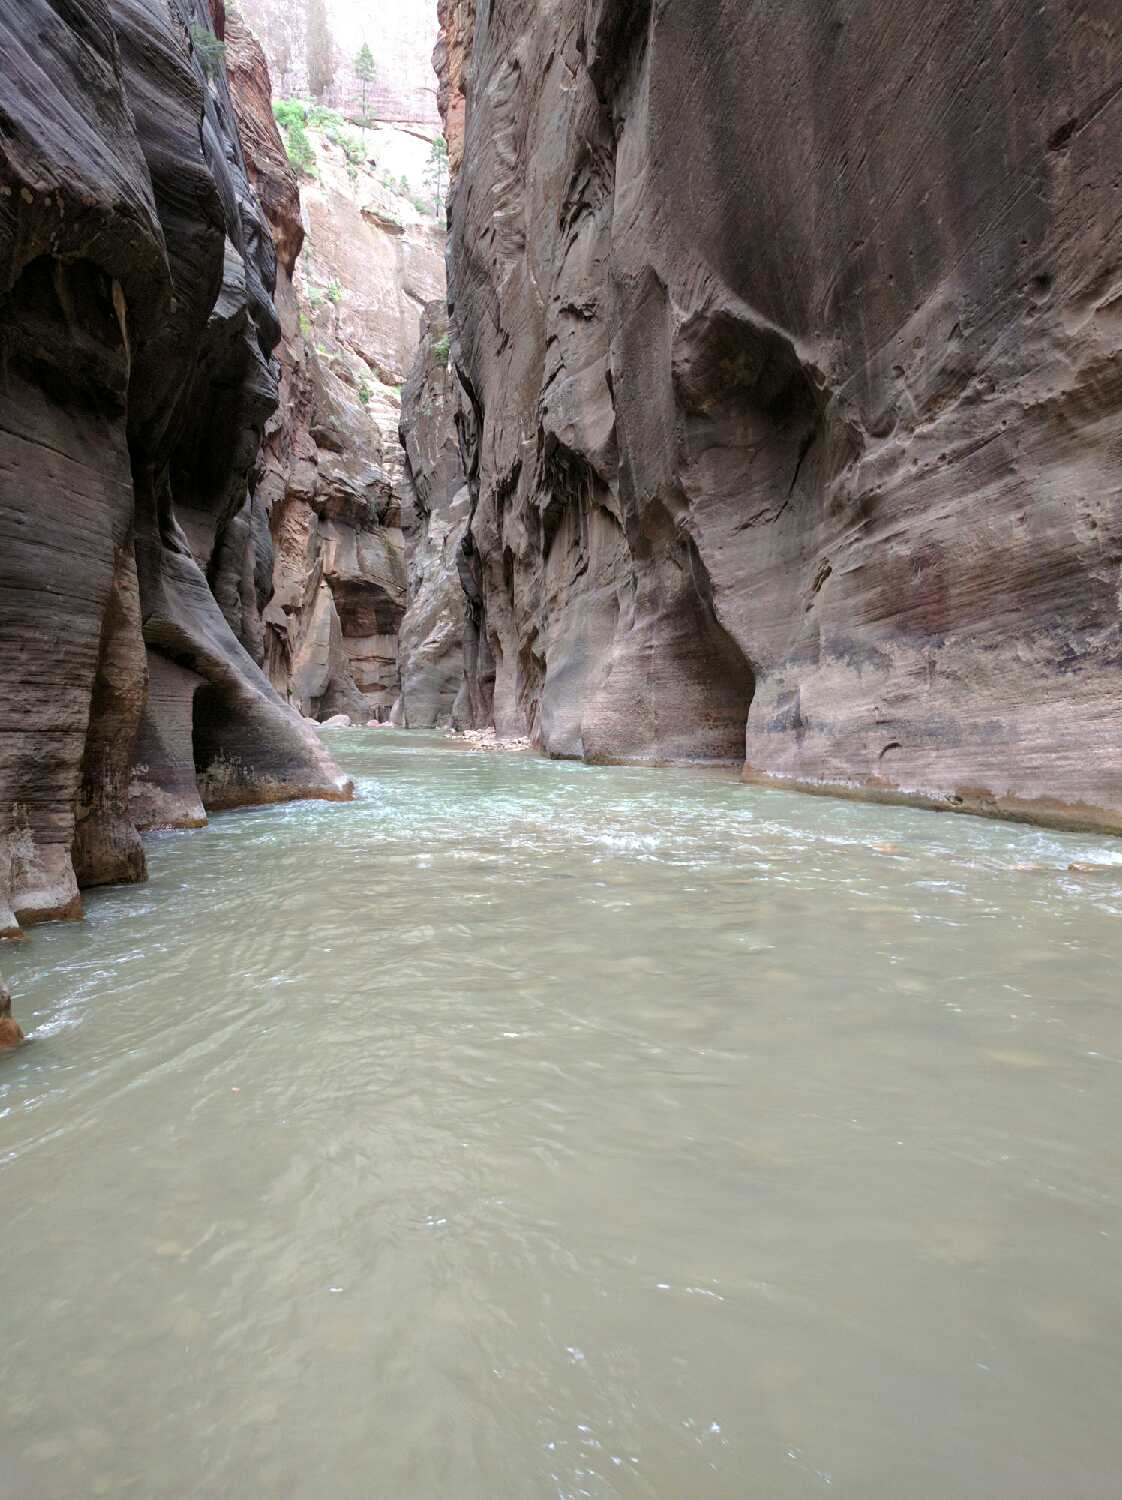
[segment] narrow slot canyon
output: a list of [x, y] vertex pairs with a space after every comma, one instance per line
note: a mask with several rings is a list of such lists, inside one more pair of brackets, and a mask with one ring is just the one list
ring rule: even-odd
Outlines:
[[1035, 5], [792, 0], [0, 0], [0, 1264], [0, 1500], [73, 1500], [73, 1496], [597, 1500], [1114, 1498], [1122, 1385], [1119, 1314], [1122, 836], [1122, 18], [1103, 0]]

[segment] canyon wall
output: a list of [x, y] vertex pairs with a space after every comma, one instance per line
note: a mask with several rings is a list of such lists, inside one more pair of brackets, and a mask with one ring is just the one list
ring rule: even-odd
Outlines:
[[602, 761], [718, 758], [743, 762], [749, 779], [1122, 831], [1122, 693], [1119, 592], [1122, 557], [1122, 18], [1112, 0], [1046, 0], [1030, 7], [919, 1], [525, 0], [442, 0], [441, 96], [460, 177], [453, 193], [449, 289], [472, 514], [465, 549], [477, 593], [478, 649], [469, 652], [469, 698], [504, 733], [530, 733], [550, 754]]
[[264, 672], [264, 612], [272, 587], [272, 546], [259, 483], [261, 440], [278, 400], [273, 244], [248, 174], [221, 57], [226, 16], [217, 0], [0, 0], [0, 299], [0, 731], [0, 935], [15, 937], [26, 922], [80, 913], [79, 887], [144, 877], [139, 827], [201, 824], [208, 810], [302, 795], [344, 799], [352, 792], [309, 725], [275, 691]]
[[400, 489], [409, 565], [408, 606], [400, 627], [400, 695], [392, 708], [392, 723], [403, 728], [464, 727], [472, 722], [466, 699], [464, 644], [470, 611], [465, 586], [465, 545], [470, 503], [456, 431], [456, 416], [463, 398], [450, 357], [450, 332], [445, 302], [435, 300], [426, 308], [417, 358], [403, 394], [401, 432], [404, 460]]
[[[417, 351], [419, 316], [428, 300], [444, 296], [444, 233], [427, 201], [416, 200], [384, 164], [402, 145], [399, 131], [351, 131], [340, 116], [291, 102], [280, 110], [285, 120], [298, 110], [302, 131], [299, 174], [289, 160], [274, 116], [268, 68], [261, 47], [240, 17], [227, 18], [225, 59], [248, 165], [279, 250], [275, 299], [280, 325], [280, 406], [266, 426], [260, 495], [274, 550], [272, 592], [263, 613], [265, 670], [279, 693], [306, 715], [321, 720], [343, 713], [359, 723], [386, 719], [399, 694], [398, 633], [406, 603], [406, 561], [399, 492], [403, 457], [398, 442], [402, 387]], [[405, 143], [423, 158], [428, 144], [409, 137]]]
[[353, 115], [361, 114], [364, 86], [354, 67], [359, 50], [366, 44], [373, 58], [373, 75], [366, 84], [366, 111], [369, 118], [415, 123], [435, 131], [438, 125], [435, 85], [429, 62], [437, 36], [436, 0], [240, 0], [239, 10], [263, 46], [277, 94], [308, 96]]

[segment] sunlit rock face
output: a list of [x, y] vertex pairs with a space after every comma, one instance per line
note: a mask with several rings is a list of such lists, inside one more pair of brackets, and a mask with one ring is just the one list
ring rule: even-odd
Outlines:
[[467, 102], [462, 168], [453, 197], [450, 301], [470, 418], [463, 423], [473, 510], [468, 540], [482, 629], [470, 690], [506, 732], [530, 732], [550, 753], [600, 759], [737, 758], [751, 777], [1080, 825], [1122, 828], [1122, 683], [1118, 663], [1122, 504], [1122, 273], [1117, 252], [1122, 221], [1122, 41], [1116, 8], [1096, 0], [1017, 6], [798, 0], [782, 6], [665, 0], [517, 0], [477, 8], [445, 0], [442, 98]]
[[158, 0], [0, 0], [0, 123], [5, 143], [0, 169], [0, 639], [0, 935], [14, 935], [21, 921], [79, 914], [78, 885], [141, 878], [145, 867], [136, 824], [201, 821], [207, 808], [302, 795], [342, 798], [351, 791], [301, 717], [281, 701], [258, 666], [269, 538], [254, 495], [261, 431], [277, 401], [272, 242], [249, 184], [221, 63], [222, 8], [193, 0], [181, 25]]
[[409, 122], [436, 128], [439, 122], [430, 59], [438, 36], [436, 0], [241, 0], [239, 10], [263, 46], [277, 95], [311, 97], [340, 110], [360, 112], [363, 99], [362, 83], [355, 71], [355, 58], [365, 43], [374, 58], [374, 76], [366, 91], [367, 114], [376, 119]]

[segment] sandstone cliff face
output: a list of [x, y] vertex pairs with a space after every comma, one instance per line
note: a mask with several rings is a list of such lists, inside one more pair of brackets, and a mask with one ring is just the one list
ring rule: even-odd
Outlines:
[[408, 607], [401, 623], [399, 645], [401, 689], [391, 720], [399, 726], [417, 729], [449, 725], [466, 726], [472, 723], [465, 696], [464, 643], [468, 606], [462, 574], [470, 498], [460, 457], [455, 422], [462, 395], [450, 358], [450, 334], [445, 303], [433, 302], [426, 308], [416, 363], [403, 393], [401, 438], [405, 454], [401, 489], [409, 567]]
[[467, 71], [464, 164], [453, 199], [450, 297], [471, 420], [465, 424], [481, 643], [470, 690], [505, 732], [531, 732], [550, 753], [601, 760], [712, 757], [746, 760], [748, 777], [1122, 830], [1122, 680], [1118, 672], [1122, 457], [1122, 115], [1120, 15], [1106, 0], [1021, 7], [890, 4], [877, 0], [726, 6], [715, 0], [509, 0], [477, 10]]
[[[278, 246], [294, 247], [278, 268], [275, 298], [280, 324], [280, 407], [267, 424], [259, 496], [273, 546], [271, 593], [263, 613], [265, 667], [278, 692], [308, 717], [324, 720], [343, 712], [361, 723], [386, 719], [399, 692], [398, 632], [406, 602], [406, 563], [398, 492], [400, 391], [417, 346], [417, 313], [426, 299], [444, 293], [443, 234], [430, 214], [420, 211], [384, 163], [398, 143], [394, 132], [369, 131], [366, 149], [341, 119], [304, 113], [310, 161], [297, 182], [275, 122], [262, 48], [242, 24], [230, 22], [226, 57], [251, 177], [257, 186]], [[424, 158], [428, 143], [409, 138], [407, 146]]]
[[275, 693], [261, 669], [261, 608], [267, 598], [272, 559], [254, 483], [261, 432], [277, 400], [272, 244], [247, 177], [229, 94], [216, 58], [225, 16], [195, 0], [0, 0], [0, 141], [0, 634], [0, 935], [14, 936], [25, 921], [79, 913], [78, 885], [142, 878], [145, 864], [136, 826], [203, 821], [206, 809], [291, 796], [346, 797], [350, 791], [315, 735]]
[[362, 84], [355, 71], [355, 58], [363, 43], [370, 47], [374, 62], [374, 77], [367, 85], [367, 112], [373, 118], [414, 122], [437, 128], [438, 118], [428, 62], [437, 36], [436, 0], [270, 0], [241, 0], [240, 9], [263, 46], [278, 94], [310, 95], [336, 108], [358, 113], [362, 100]]
[[450, 169], [454, 177], [462, 166], [466, 120], [468, 76], [475, 24], [475, 0], [437, 0], [439, 35], [433, 52], [433, 66], [438, 78], [437, 101], [448, 148]]
[[274, 117], [272, 81], [264, 51], [239, 13], [231, 11], [226, 17], [223, 60], [248, 175], [270, 229], [277, 259], [277, 278], [273, 293], [278, 305], [284, 287], [291, 282], [305, 237], [297, 172], [290, 161]]
[[284, 349], [287, 406], [267, 444], [264, 488], [275, 550], [272, 596], [265, 612], [267, 669], [277, 689], [305, 715], [322, 720], [343, 712], [360, 721], [386, 717], [398, 690], [397, 629], [405, 607], [405, 565], [399, 501], [383, 463], [379, 434], [350, 386], [314, 351], [293, 326]]

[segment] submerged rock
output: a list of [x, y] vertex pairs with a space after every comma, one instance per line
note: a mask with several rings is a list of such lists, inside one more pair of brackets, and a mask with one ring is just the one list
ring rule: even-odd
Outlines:
[[11, 993], [5, 982], [0, 978], [0, 1051], [9, 1050], [21, 1045], [25, 1040], [23, 1032], [11, 1015]]

